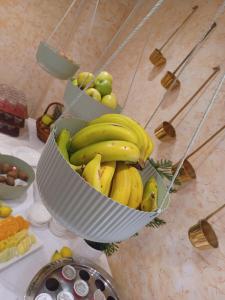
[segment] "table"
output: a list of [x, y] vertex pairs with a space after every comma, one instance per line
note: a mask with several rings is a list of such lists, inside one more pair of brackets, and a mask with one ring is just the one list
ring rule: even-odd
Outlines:
[[[15, 300], [22, 300], [27, 287], [30, 281], [40, 268], [49, 262], [52, 254], [55, 250], [60, 248], [65, 245], [72, 248], [76, 256], [82, 256], [94, 261], [94, 263], [100, 266], [111, 275], [111, 273], [106, 256], [104, 253], [95, 250], [91, 248], [84, 242], [82, 238], [73, 236], [67, 239], [59, 238], [52, 234], [49, 228], [39, 228], [31, 226], [31, 229], [39, 239], [43, 242], [43, 248], [19, 261], [15, 264], [0, 272], [0, 299]], [[26, 126], [19, 138], [13, 138], [6, 135], [0, 134], [0, 153], [18, 156], [23, 159], [23, 151], [29, 147], [31, 152], [35, 154], [35, 159], [31, 160], [32, 159], [26, 156], [25, 160], [30, 159], [30, 163], [35, 169], [38, 158], [43, 148], [43, 143], [37, 139], [36, 134], [35, 120], [31, 119], [27, 119]], [[8, 204], [13, 207], [13, 212], [16, 214], [21, 214], [25, 216], [27, 211], [34, 201], [33, 186], [31, 186], [25, 196], [21, 199], [17, 201], [8, 201]]]

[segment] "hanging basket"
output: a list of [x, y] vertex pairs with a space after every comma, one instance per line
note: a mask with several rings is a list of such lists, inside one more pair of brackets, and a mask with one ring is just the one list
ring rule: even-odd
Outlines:
[[43, 116], [48, 113], [49, 109], [53, 106], [58, 105], [63, 108], [64, 108], [64, 105], [58, 102], [52, 102], [54, 103], [50, 103], [45, 110], [42, 116], [37, 119], [36, 122], [37, 135], [40, 140], [45, 143], [46, 143], [47, 140], [49, 136], [51, 128], [47, 126], [43, 126], [42, 122], [41, 121]]
[[68, 58], [62, 54], [55, 48], [51, 46], [47, 43], [43, 41], [41, 41], [38, 48], [36, 55], [36, 58], [39, 65], [47, 72], [56, 78], [63, 80], [68, 80], [71, 76], [72, 78], [79, 68], [79, 65], [77, 64], [72, 60]]
[[[159, 214], [156, 212], [145, 212], [133, 209], [118, 203], [100, 193], [90, 186], [78, 173], [74, 172], [67, 162], [64, 159], [58, 150], [55, 140], [55, 138], [61, 129], [66, 128], [73, 134], [87, 125], [85, 121], [73, 118], [58, 120], [54, 129], [51, 133], [42, 154], [37, 167], [37, 183], [43, 202], [53, 217], [66, 228], [76, 234], [88, 240], [98, 242], [107, 243], [121, 241], [127, 239], [137, 232]], [[149, 163], [141, 173], [144, 183], [148, 180], [151, 175], [155, 176], [158, 186], [158, 206], [160, 207], [163, 199], [166, 193], [166, 186], [162, 179], [155, 169]], [[165, 209], [168, 204], [169, 198], [168, 196], [162, 208]]]
[[73, 85], [71, 81], [72, 80], [69, 80], [66, 87], [64, 95], [64, 99], [65, 105], [72, 114], [78, 118], [88, 121], [89, 121], [100, 116], [104, 114], [115, 113], [120, 113], [122, 109], [119, 105], [114, 109], [112, 109], [102, 104], [94, 99], [88, 95], [78, 87]]

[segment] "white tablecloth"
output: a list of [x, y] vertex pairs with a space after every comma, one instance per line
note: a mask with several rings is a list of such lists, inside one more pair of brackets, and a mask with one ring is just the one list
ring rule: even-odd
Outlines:
[[[52, 254], [56, 249], [60, 249], [62, 246], [67, 245], [73, 249], [75, 256], [82, 256], [94, 261], [94, 263], [98, 264], [110, 274], [111, 272], [105, 254], [101, 253], [100, 256], [98, 251], [93, 250], [80, 238], [73, 237], [69, 239], [65, 239], [59, 238], [52, 234], [48, 228], [40, 228], [32, 227], [31, 229], [43, 243], [43, 247], [36, 252], [26, 257], [0, 272], [0, 300], [22, 300], [27, 287], [30, 281], [40, 268], [49, 262]], [[38, 154], [43, 150], [43, 143], [37, 139], [36, 135], [35, 120], [29, 119], [26, 124], [26, 126], [19, 138], [13, 138], [6, 135], [0, 134], [0, 153], [12, 155], [18, 155], [21, 159], [26, 151], [27, 153], [27, 147], [31, 148], [30, 153], [33, 155], [27, 155], [26, 160], [35, 166]], [[33, 203], [34, 199], [33, 194], [33, 186], [31, 186], [24, 197], [18, 201], [8, 201], [8, 204], [13, 207], [14, 214], [21, 214], [26, 216], [26, 212]]]

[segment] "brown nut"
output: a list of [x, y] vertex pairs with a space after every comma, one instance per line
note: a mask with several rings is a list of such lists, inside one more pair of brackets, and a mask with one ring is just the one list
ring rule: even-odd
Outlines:
[[3, 163], [2, 168], [2, 172], [6, 174], [11, 170], [12, 170], [12, 166], [11, 165], [7, 163]]
[[14, 169], [10, 171], [7, 173], [7, 176], [13, 177], [15, 180], [17, 177], [18, 173], [17, 169]]
[[26, 172], [20, 171], [19, 170], [18, 177], [19, 178], [24, 181], [27, 181], [28, 180], [28, 176]]
[[6, 181], [6, 177], [4, 176], [0, 176], [0, 183], [5, 183]]
[[15, 179], [13, 177], [7, 176], [6, 180], [6, 184], [11, 185], [9, 186], [14, 186], [15, 184]]

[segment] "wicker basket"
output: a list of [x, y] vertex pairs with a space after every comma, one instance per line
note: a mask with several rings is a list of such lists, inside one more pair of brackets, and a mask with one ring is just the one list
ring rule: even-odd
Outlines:
[[57, 102], [53, 102], [48, 105], [42, 116], [37, 119], [36, 122], [37, 135], [40, 140], [45, 143], [46, 143], [47, 140], [50, 134], [51, 127], [43, 126], [43, 122], [42, 124], [41, 120], [43, 116], [43, 115], [47, 114], [50, 108], [55, 105], [59, 105], [60, 107], [64, 108], [64, 105], [61, 103]]

